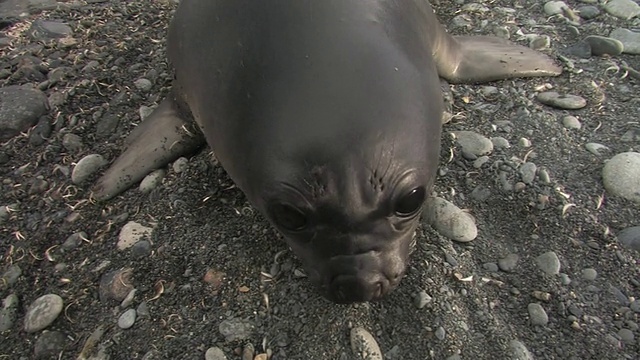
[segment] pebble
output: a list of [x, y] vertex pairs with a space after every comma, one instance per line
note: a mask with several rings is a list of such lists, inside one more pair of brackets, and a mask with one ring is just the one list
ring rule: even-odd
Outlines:
[[132, 327], [135, 322], [136, 318], [136, 310], [134, 309], [127, 309], [118, 319], [118, 323], [117, 321], [118, 326], [122, 329], [128, 329]]
[[495, 149], [505, 149], [510, 148], [510, 144], [508, 140], [503, 137], [493, 137], [490, 139]]
[[518, 340], [513, 340], [509, 342], [509, 349], [510, 347], [512, 357], [511, 360], [534, 360], [534, 357], [524, 344]]
[[562, 109], [572, 110], [573, 109], [579, 109], [584, 108], [587, 104], [586, 100], [580, 96], [568, 94], [560, 94], [554, 91], [549, 91], [547, 92], [542, 92], [537, 95], [537, 99], [542, 103], [546, 105]]
[[538, 171], [538, 175], [540, 180], [543, 184], [547, 184], [551, 183], [551, 180], [549, 172], [545, 169], [541, 169]]
[[55, 358], [61, 358], [59, 356], [66, 346], [67, 340], [66, 336], [62, 333], [58, 331], [45, 331], [36, 341], [34, 347], [34, 355], [36, 359]]
[[556, 253], [552, 251], [550, 251], [541, 255], [536, 258], [536, 263], [540, 269], [548, 275], [555, 275], [559, 273], [561, 266], [559, 259]]
[[62, 144], [65, 149], [69, 151], [74, 152], [81, 149], [83, 146], [82, 140], [80, 136], [70, 133], [68, 133], [63, 136], [62, 140]]
[[584, 41], [590, 45], [592, 55], [597, 56], [607, 55], [616, 56], [622, 53], [624, 48], [623, 44], [619, 40], [602, 36], [593, 35], [585, 37]]
[[524, 148], [528, 148], [532, 146], [532, 142], [529, 139], [525, 138], [520, 138], [519, 141], [519, 145]]
[[437, 230], [442, 235], [452, 240], [460, 242], [469, 242], [476, 238], [478, 233], [474, 218], [468, 213], [463, 211], [447, 200], [437, 197], [427, 203], [425, 211], [425, 220]]
[[604, 5], [604, 10], [611, 15], [612, 15], [621, 19], [629, 20], [636, 16], [640, 15], [640, 7], [637, 3], [632, 0], [611, 0]]
[[480, 168], [490, 160], [490, 159], [487, 155], [479, 157], [473, 162], [474, 169], [475, 168], [479, 169]]
[[151, 243], [146, 240], [142, 240], [137, 242], [131, 247], [131, 252], [132, 256], [134, 259], [138, 259], [146, 257], [151, 254]]
[[0, 333], [8, 330], [12, 328], [15, 321], [17, 317], [17, 311], [19, 303], [18, 297], [14, 294], [9, 294], [3, 301], [3, 306], [0, 312]]
[[134, 287], [133, 286], [131, 279], [133, 275], [133, 270], [129, 268], [124, 268], [105, 273], [100, 280], [99, 289], [99, 296], [101, 301], [105, 302], [109, 300], [114, 300], [120, 303], [125, 299]]
[[600, 11], [598, 7], [591, 5], [587, 5], [579, 7], [578, 6], [577, 10], [581, 18], [588, 20], [592, 19], [600, 15]]
[[562, 52], [567, 54], [581, 58], [587, 59], [591, 57], [592, 53], [591, 46], [586, 41], [580, 41], [562, 50]]
[[76, 248], [81, 245], [82, 242], [88, 239], [88, 235], [84, 232], [78, 232], [69, 236], [62, 245], [61, 245], [64, 250], [71, 250]]
[[134, 82], [135, 87], [140, 90], [147, 92], [151, 90], [153, 86], [153, 83], [149, 80], [145, 78], [140, 78]]
[[581, 122], [576, 117], [569, 115], [568, 116], [564, 116], [562, 119], [562, 123], [565, 128], [570, 129], [580, 130], [582, 126]]
[[612, 195], [621, 197], [635, 202], [640, 204], [640, 153], [634, 152], [619, 153], [609, 160], [605, 165], [602, 172], [602, 176], [605, 189]]
[[172, 167], [175, 173], [181, 173], [187, 170], [188, 166], [188, 159], [184, 157], [180, 157], [173, 163]]
[[244, 340], [248, 339], [251, 335], [253, 331], [255, 326], [251, 321], [238, 318], [233, 318], [222, 321], [219, 325], [219, 332], [224, 336], [226, 341], [230, 342], [238, 340]]
[[61, 297], [55, 294], [48, 294], [40, 297], [31, 303], [26, 313], [24, 321], [24, 330], [30, 333], [39, 331], [47, 327], [53, 323], [62, 311], [63, 307], [63, 301]]
[[490, 263], [485, 263], [484, 262], [483, 267], [486, 271], [493, 272], [497, 272], [499, 269], [499, 267], [497, 263], [489, 262]]
[[141, 119], [141, 120], [145, 120], [155, 109], [155, 107], [151, 107], [145, 106], [144, 105], [139, 108], [139, 115]]
[[570, 277], [566, 274], [565, 273], [561, 273], [560, 276], [560, 280], [561, 284], [565, 286], [569, 285], [572, 281]]
[[15, 284], [22, 273], [22, 269], [17, 265], [13, 265], [9, 266], [0, 279], [0, 288], [4, 288], [4, 286], [10, 287]]
[[586, 268], [582, 270], [582, 278], [586, 280], [591, 281], [595, 280], [597, 276], [597, 272], [595, 269], [591, 268]]
[[454, 131], [453, 133], [456, 138], [456, 142], [461, 146], [463, 151], [472, 154], [476, 156], [480, 156], [488, 154], [492, 152], [493, 148], [493, 143], [489, 139], [484, 136], [474, 132], [470, 131]]
[[376, 341], [368, 331], [361, 327], [356, 327], [351, 330], [350, 335], [351, 347], [354, 354], [358, 359], [367, 360], [383, 360], [382, 353]]
[[506, 255], [505, 257], [498, 260], [498, 267], [503, 271], [507, 272], [511, 272], [515, 269], [517, 264], [519, 260], [519, 256], [516, 254], [511, 253], [511, 254]]
[[146, 176], [141, 182], [139, 186], [140, 192], [144, 193], [148, 193], [154, 189], [160, 184], [161, 184], [167, 172], [163, 169], [157, 169]]
[[534, 163], [529, 162], [525, 162], [527, 163], [522, 164], [518, 171], [520, 175], [523, 182], [528, 185], [532, 184], [535, 178], [537, 167]]
[[610, 37], [619, 41], [623, 44], [623, 52], [629, 54], [633, 54], [637, 55], [640, 54], [640, 32], [637, 32], [622, 28], [617, 28], [610, 33]]
[[607, 146], [597, 143], [589, 143], [585, 144], [585, 149], [591, 153], [597, 156], [601, 156], [605, 153], [610, 150]]
[[541, 305], [537, 303], [530, 303], [527, 307], [530, 319], [530, 323], [535, 326], [536, 325], [546, 325], [549, 319], [547, 313]]
[[634, 333], [631, 330], [622, 328], [618, 331], [618, 335], [622, 341], [623, 342], [629, 344], [633, 344], [635, 339]]
[[633, 249], [640, 252], [640, 226], [633, 226], [635, 227], [630, 227], [623, 230], [618, 233], [617, 238], [620, 243], [626, 248]]
[[77, 185], [81, 184], [87, 180], [93, 175], [99, 171], [100, 169], [108, 164], [108, 162], [102, 155], [96, 154], [91, 154], [82, 158], [76, 165], [73, 169], [71, 176], [72, 182]]
[[127, 308], [133, 303], [135, 296], [136, 292], [137, 294], [137, 289], [133, 288], [122, 301], [120, 305], [121, 308]]
[[491, 197], [491, 191], [489, 188], [482, 185], [479, 185], [473, 189], [470, 195], [471, 198], [477, 201], [482, 202], [486, 201], [487, 200]]
[[443, 340], [444, 340], [446, 336], [446, 332], [444, 328], [441, 326], [440, 326], [436, 329], [435, 334], [436, 338], [442, 341]]
[[423, 308], [432, 301], [432, 297], [424, 291], [420, 291], [414, 299], [414, 304], [416, 308], [421, 309]]
[[46, 96], [42, 91], [24, 86], [11, 85], [0, 88], [0, 142], [4, 142], [21, 133], [26, 131], [33, 126], [37, 124], [41, 116], [45, 115], [48, 111], [48, 100]]
[[227, 360], [227, 358], [223, 351], [220, 348], [216, 347], [210, 347], [205, 353], [205, 360]]
[[130, 221], [123, 226], [118, 237], [117, 250], [123, 250], [127, 249], [131, 247], [143, 238], [150, 238], [153, 231], [153, 227], [148, 227], [134, 221]]
[[38, 19], [33, 21], [29, 30], [28, 31], [29, 35], [35, 40], [43, 40], [50, 39], [63, 38], [72, 35], [73, 32], [70, 26], [64, 23], [55, 21], [50, 21]]
[[549, 48], [551, 44], [551, 40], [549, 36], [545, 35], [539, 36], [535, 35], [537, 36], [532, 37], [529, 43], [529, 46], [531, 49], [538, 50]]
[[568, 7], [566, 3], [562, 1], [550, 1], [545, 3], [543, 8], [545, 13], [546, 14], [552, 16], [550, 15], [562, 14], [564, 10], [564, 9], [568, 9]]
[[620, 140], [622, 142], [640, 142], [640, 128], [634, 128], [625, 132], [622, 136]]
[[138, 317], [150, 317], [150, 313], [147, 302], [145, 301], [144, 301], [140, 303], [137, 308], [136, 311]]

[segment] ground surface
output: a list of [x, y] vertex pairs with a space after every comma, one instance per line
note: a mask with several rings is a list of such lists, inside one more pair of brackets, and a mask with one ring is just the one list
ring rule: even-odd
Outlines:
[[[231, 359], [241, 358], [238, 351], [251, 342], [257, 352], [272, 351], [274, 359], [352, 359], [348, 331], [357, 325], [371, 332], [388, 359], [515, 359], [512, 339], [521, 342], [535, 359], [637, 359], [640, 349], [636, 298], [640, 297], [639, 254], [618, 245], [615, 235], [627, 227], [640, 225], [640, 208], [631, 202], [606, 195], [600, 176], [605, 160], [618, 153], [640, 149], [640, 143], [620, 141], [623, 134], [637, 125], [640, 112], [640, 81], [610, 68], [623, 63], [640, 70], [640, 56], [573, 58], [575, 69], [558, 77], [496, 82], [497, 91], [481, 86], [453, 86], [453, 112], [458, 114], [444, 131], [471, 130], [489, 137], [502, 136], [512, 147], [494, 150], [486, 164], [478, 170], [446, 141], [435, 192], [473, 214], [479, 227], [479, 238], [464, 246], [441, 237], [426, 224], [419, 230], [418, 246], [401, 287], [381, 302], [346, 306], [336, 305], [320, 298], [305, 278], [296, 271], [300, 265], [263, 218], [257, 214], [206, 151], [190, 159], [185, 172], [177, 173], [170, 168], [162, 185], [145, 196], [136, 189], [103, 204], [89, 203], [89, 185], [73, 186], [68, 171], [85, 155], [96, 153], [115, 159], [124, 137], [140, 120], [139, 107], [156, 105], [171, 84], [163, 50], [166, 28], [175, 4], [148, 0], [69, 3], [60, 9], [36, 11], [16, 22], [4, 21], [2, 32], [12, 39], [11, 46], [0, 48], [0, 63], [14, 75], [0, 79], [0, 85], [41, 84], [55, 68], [65, 68], [62, 78], [41, 88], [48, 95], [63, 99], [48, 112], [54, 130], [42, 145], [32, 145], [26, 133], [0, 145], [4, 160], [0, 164], [0, 205], [20, 204], [0, 229], [0, 274], [15, 264], [23, 271], [14, 284], [0, 286], [0, 297], [16, 294], [20, 301], [14, 326], [0, 335], [0, 359], [33, 359], [34, 345], [43, 332], [27, 333], [21, 329], [28, 305], [43, 294], [55, 293], [64, 299], [64, 311], [47, 329], [64, 333], [62, 359], [78, 358], [91, 333], [103, 325], [104, 334], [83, 353], [118, 359], [204, 359], [205, 350], [216, 345]], [[455, 33], [474, 33], [485, 19], [489, 24], [477, 33], [491, 34], [494, 26], [506, 26], [516, 41], [515, 31], [551, 36], [551, 55], [591, 34], [607, 35], [615, 26], [634, 27], [633, 20], [621, 20], [605, 14], [577, 26], [582, 35], [575, 35], [563, 19], [544, 15], [541, 1], [496, 1], [487, 4], [489, 12], [469, 12], [472, 27], [451, 29]], [[115, 325], [122, 311], [118, 301], [100, 299], [99, 283], [107, 272], [125, 268], [131, 269], [130, 284], [138, 290], [129, 308], [147, 303], [149, 316], [140, 316], [128, 330]], [[64, 21], [73, 29], [74, 44], [33, 42], [24, 31], [38, 18]], [[116, 244], [121, 227], [130, 220], [155, 228], [150, 239], [150, 252], [136, 258], [131, 250], [117, 251]], [[589, 103], [583, 110], [554, 110], [535, 101], [535, 93], [548, 83], [557, 91], [583, 96]], [[518, 181], [517, 167], [525, 158], [550, 174], [551, 182], [537, 181], [519, 190], [505, 191], [499, 178], [501, 170], [512, 184]], [[242, 319], [254, 327], [246, 339], [227, 341], [218, 328], [222, 320]], [[558, 255], [564, 277], [544, 275], [534, 260], [550, 250]], [[26, 54], [47, 62], [41, 78], [17, 73]], [[446, 2], [435, 7], [444, 24], [450, 25], [461, 5]], [[540, 303], [550, 319], [543, 325], [531, 325], [528, 304]], [[511, 253], [520, 257], [511, 272], [496, 271], [495, 263]], [[77, 231], [88, 234], [79, 246], [63, 251], [59, 245]], [[84, 145], [71, 152], [61, 145], [64, 135], [77, 134]], [[582, 129], [565, 129], [560, 118], [568, 114], [579, 117]], [[433, 299], [420, 310], [414, 305], [415, 295], [424, 290]], [[584, 149], [590, 141], [609, 147], [600, 157]], [[143, 77], [152, 80], [151, 90], [140, 90], [133, 83]], [[597, 270], [596, 280], [586, 280], [581, 272], [588, 267]], [[520, 138], [531, 140], [532, 147], [521, 147]], [[515, 13], [499, 11], [498, 6], [518, 9]], [[472, 190], [482, 190], [487, 196], [472, 196]], [[260, 272], [276, 274], [271, 280]], [[567, 1], [572, 8], [583, 4]]]

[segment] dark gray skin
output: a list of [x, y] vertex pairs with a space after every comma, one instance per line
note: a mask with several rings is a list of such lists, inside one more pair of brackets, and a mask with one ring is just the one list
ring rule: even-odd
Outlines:
[[415, 229], [435, 178], [439, 153], [443, 104], [438, 75], [452, 82], [481, 82], [516, 77], [557, 75], [561, 71], [546, 55], [490, 37], [452, 37], [443, 30], [427, 1], [293, 0], [182, 0], [169, 29], [168, 54], [176, 76], [171, 95], [128, 137], [126, 150], [93, 188], [96, 199], [105, 200], [119, 194], [153, 170], [208, 143], [226, 171], [251, 202], [280, 231], [324, 296], [338, 303], [362, 302], [381, 298], [399, 284], [407, 264]]

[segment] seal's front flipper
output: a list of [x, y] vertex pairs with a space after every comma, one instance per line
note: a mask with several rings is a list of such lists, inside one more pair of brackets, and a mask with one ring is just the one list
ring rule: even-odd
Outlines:
[[152, 171], [165, 165], [181, 156], [194, 152], [205, 144], [205, 140], [200, 130], [194, 126], [192, 121], [184, 120], [171, 94], [135, 129], [131, 133], [125, 141], [126, 150], [120, 155], [92, 189], [93, 197], [98, 201], [108, 200], [129, 188]]
[[550, 58], [544, 54], [526, 47], [518, 45], [496, 37], [482, 36], [455, 36], [440, 44], [438, 50], [434, 55], [439, 75], [452, 83], [478, 83], [511, 78], [546, 76], [558, 76], [563, 70]]

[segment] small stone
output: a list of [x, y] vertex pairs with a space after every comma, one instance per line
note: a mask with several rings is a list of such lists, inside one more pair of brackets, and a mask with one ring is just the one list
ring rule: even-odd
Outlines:
[[484, 269], [490, 272], [495, 272], [499, 271], [499, 267], [498, 264], [494, 263], [484, 263], [483, 266]]
[[141, 119], [141, 120], [145, 120], [155, 109], [155, 107], [151, 107], [145, 106], [144, 105], [139, 108], [139, 115]]
[[421, 291], [414, 299], [414, 304], [418, 309], [422, 309], [423, 308], [432, 301], [432, 297], [428, 295], [425, 291]]
[[524, 148], [528, 148], [532, 146], [532, 142], [529, 139], [525, 138], [520, 138], [519, 141], [519, 145]]
[[21, 276], [22, 272], [21, 268], [17, 265], [13, 265], [9, 266], [0, 279], [0, 289], [14, 285], [17, 281], [20, 276]]
[[590, 5], [587, 5], [579, 7], [578, 6], [577, 10], [581, 18], [588, 20], [592, 19], [600, 15], [600, 11], [597, 6]]
[[546, 184], [547, 184], [551, 183], [551, 179], [549, 174], [547, 170], [545, 169], [541, 169], [538, 171], [538, 175], [541, 183]]
[[506, 255], [505, 257], [498, 260], [498, 267], [503, 271], [508, 272], [512, 272], [516, 267], [519, 260], [519, 256], [516, 254], [511, 253], [511, 254]]
[[534, 50], [538, 50], [545, 49], [550, 47], [551, 41], [550, 37], [546, 35], [541, 35], [543, 36], [536, 36], [532, 37], [529, 43], [529, 47]]
[[477, 201], [482, 202], [483, 202], [489, 199], [491, 195], [491, 190], [485, 186], [479, 185], [473, 189], [470, 195], [471, 198]]
[[137, 242], [131, 247], [131, 252], [132, 256], [134, 259], [138, 259], [146, 257], [150, 255], [151, 253], [151, 244], [148, 240], [142, 240]]
[[493, 151], [493, 143], [487, 138], [477, 133], [470, 131], [454, 131], [453, 134], [455, 135], [456, 141], [462, 148], [462, 150], [467, 152], [476, 156], [480, 156], [488, 154]]
[[19, 302], [17, 295], [13, 294], [9, 294], [3, 301], [3, 306], [0, 312], [0, 333], [10, 330], [13, 326], [17, 317], [17, 313]]
[[627, 344], [634, 344], [635, 337], [633, 332], [631, 330], [622, 328], [618, 331], [618, 335], [622, 341], [623, 342]]
[[136, 318], [136, 313], [135, 309], [129, 309], [122, 314], [121, 315], [118, 320], [118, 326], [122, 329], [128, 329], [132, 327], [135, 322]]
[[138, 306], [136, 310], [136, 313], [138, 317], [150, 317], [150, 314], [147, 302], [146, 301], [142, 301]]
[[47, 327], [53, 323], [62, 311], [63, 307], [63, 301], [61, 297], [55, 294], [48, 294], [42, 296], [34, 301], [29, 307], [25, 316], [24, 323], [24, 330], [29, 333], [37, 332]]
[[75, 134], [69, 133], [68, 133], [63, 136], [62, 140], [62, 144], [64, 148], [71, 152], [75, 152], [83, 147], [83, 145], [81, 137]]
[[436, 338], [442, 341], [443, 340], [444, 340], [446, 336], [446, 332], [444, 328], [441, 326], [440, 326], [436, 329], [435, 334]]
[[567, 110], [584, 108], [587, 104], [586, 100], [580, 96], [568, 94], [560, 94], [556, 92], [552, 91], [542, 92], [537, 95], [537, 99], [542, 103], [546, 105], [562, 109], [567, 109]]
[[59, 358], [58, 356], [64, 349], [67, 342], [66, 336], [62, 333], [58, 331], [44, 331], [36, 341], [34, 348], [34, 354], [36, 359], [40, 359]]
[[220, 348], [216, 347], [210, 347], [205, 353], [205, 360], [227, 360], [227, 358], [223, 351]]
[[640, 252], [640, 226], [633, 226], [635, 227], [630, 227], [623, 230], [618, 233], [617, 237], [618, 241], [625, 247]]
[[133, 270], [129, 268], [123, 268], [125, 269], [114, 270], [103, 275], [100, 281], [99, 288], [99, 294], [101, 301], [105, 302], [109, 300], [114, 300], [121, 303], [134, 288], [132, 282]]
[[352, 351], [357, 358], [363, 360], [383, 360], [382, 353], [376, 341], [368, 331], [360, 327], [356, 327], [351, 330], [350, 337]]
[[563, 126], [568, 129], [571, 129], [580, 130], [582, 125], [580, 121], [575, 117], [570, 115], [566, 116], [565, 115], [562, 119]]
[[510, 360], [534, 360], [534, 358], [530, 351], [526, 347], [523, 343], [518, 340], [513, 340], [509, 342], [509, 349], [510, 347], [512, 358], [511, 356]]
[[468, 213], [463, 211], [453, 204], [444, 199], [436, 197], [431, 199], [427, 204], [424, 218], [430, 224], [442, 235], [452, 240], [460, 242], [468, 242], [474, 240], [477, 236], [477, 229], [474, 218]]
[[634, 54], [636, 55], [640, 54], [640, 32], [637, 32], [622, 28], [617, 28], [610, 33], [610, 37], [619, 41], [623, 44], [623, 52], [629, 54]]
[[600, 36], [594, 35], [585, 37], [584, 41], [590, 45], [592, 55], [598, 56], [607, 55], [616, 56], [622, 53], [624, 48], [622, 43], [618, 40], [611, 38]]
[[71, 36], [73, 32], [71, 28], [67, 24], [55, 21], [50, 21], [37, 19], [32, 23], [30, 28], [28, 31], [29, 35], [35, 40], [57, 39], [66, 37]]
[[117, 246], [118, 250], [124, 250], [131, 247], [143, 238], [150, 238], [153, 231], [153, 227], [148, 227], [133, 221], [131, 221], [123, 226], [119, 234]]
[[536, 263], [540, 269], [548, 275], [555, 275], [559, 274], [561, 266], [559, 259], [556, 253], [552, 251], [547, 252], [541, 255], [536, 258]]
[[611, 150], [606, 146], [601, 144], [595, 143], [588, 143], [586, 144], [585, 145], [585, 149], [591, 153], [597, 156], [601, 156], [609, 150]]
[[591, 268], [586, 268], [582, 270], [582, 275], [583, 279], [590, 281], [591, 281], [595, 280], [597, 276], [597, 272], [595, 269]]
[[135, 87], [140, 90], [147, 92], [151, 90], [153, 86], [152, 82], [149, 80], [144, 78], [140, 78], [134, 82]]
[[508, 140], [503, 137], [493, 137], [490, 139], [495, 149], [505, 149], [510, 148], [510, 145]]
[[621, 19], [627, 20], [631, 19], [640, 14], [640, 7], [637, 3], [632, 0], [612, 0], [607, 2], [604, 6], [604, 10], [608, 13], [612, 15]]
[[619, 141], [624, 142], [640, 142], [640, 128], [632, 128], [624, 133]]
[[146, 176], [141, 182], [139, 186], [140, 192], [144, 193], [148, 193], [154, 189], [160, 184], [161, 184], [167, 172], [163, 169], [157, 169]]
[[87, 240], [88, 239], [88, 235], [84, 232], [78, 232], [69, 236], [62, 245], [63, 250], [71, 250], [77, 248], [82, 242]]
[[616, 155], [605, 164], [602, 172], [602, 176], [605, 189], [612, 195], [621, 197], [635, 202], [640, 204], [640, 153], [634, 152], [627, 152]]
[[535, 326], [536, 325], [546, 325], [548, 322], [548, 316], [545, 310], [540, 304], [536, 303], [530, 303], [528, 306], [528, 311], [530, 319], [530, 323]]
[[527, 163], [522, 164], [518, 171], [524, 183], [529, 185], [532, 184], [535, 178], [537, 167], [534, 163], [529, 162], [525, 162]]
[[550, 16], [552, 15], [563, 14], [564, 10], [569, 8], [565, 2], [561, 1], [549, 1], [545, 3], [543, 8], [545, 13], [546, 14]]
[[479, 169], [480, 168], [490, 160], [491, 159], [487, 156], [482, 156], [478, 158], [473, 162], [474, 169], [475, 168]]
[[87, 180], [98, 171], [103, 167], [107, 165], [108, 163], [101, 155], [97, 154], [92, 154], [86, 156], [79, 161], [74, 168], [71, 175], [72, 182], [77, 185], [81, 184]]
[[175, 173], [181, 173], [187, 170], [188, 166], [188, 159], [184, 157], [180, 157], [173, 163], [172, 167]]
[[19, 86], [13, 85], [0, 88], [0, 142], [6, 141], [22, 132], [26, 132], [33, 126], [37, 124], [40, 118], [48, 112], [48, 100], [46, 96], [42, 91], [24, 86]]

